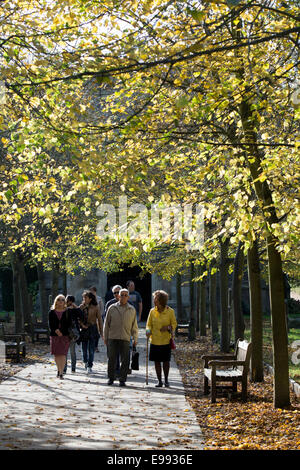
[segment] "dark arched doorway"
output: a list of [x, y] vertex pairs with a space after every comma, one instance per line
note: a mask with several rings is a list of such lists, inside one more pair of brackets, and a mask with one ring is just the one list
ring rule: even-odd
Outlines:
[[107, 291], [113, 286], [117, 284], [121, 285], [122, 287], [126, 287], [126, 282], [130, 280], [134, 281], [135, 285], [135, 290], [139, 292], [142, 298], [143, 304], [142, 321], [146, 321], [151, 307], [151, 273], [143, 273], [139, 267], [129, 267], [126, 265], [122, 266], [120, 271], [107, 274]]

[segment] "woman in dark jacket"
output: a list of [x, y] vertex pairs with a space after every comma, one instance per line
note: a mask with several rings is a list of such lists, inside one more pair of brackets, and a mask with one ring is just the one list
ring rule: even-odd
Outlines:
[[102, 318], [97, 300], [94, 294], [88, 290], [83, 293], [83, 303], [79, 306], [83, 313], [83, 319], [80, 323], [81, 328], [81, 335], [83, 358], [84, 363], [88, 373], [92, 373], [96, 340], [99, 334], [103, 339], [103, 323]]
[[[70, 339], [70, 345], [69, 349], [71, 358], [71, 368], [73, 374], [76, 370], [76, 344], [79, 344], [78, 340], [80, 336], [80, 329], [79, 322], [82, 318], [82, 313], [81, 309], [76, 306], [74, 296], [70, 295], [66, 295], [66, 303], [68, 310], [69, 308], [72, 320], [72, 333], [78, 335]], [[67, 370], [67, 359], [64, 369], [64, 374], [66, 374]]]
[[57, 367], [57, 377], [63, 380], [63, 372], [65, 365], [70, 342], [69, 335], [69, 330], [72, 325], [72, 316], [70, 312], [66, 307], [66, 301], [64, 296], [60, 294], [55, 299], [49, 314], [50, 340], [51, 352], [54, 356]]

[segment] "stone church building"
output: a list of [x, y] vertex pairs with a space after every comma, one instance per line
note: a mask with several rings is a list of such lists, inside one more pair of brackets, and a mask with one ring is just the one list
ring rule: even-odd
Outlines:
[[[94, 285], [97, 289], [97, 295], [101, 296], [104, 302], [107, 293], [114, 285], [118, 284], [125, 288], [127, 280], [133, 280], [135, 284], [135, 289], [142, 295], [143, 303], [142, 320], [146, 321], [149, 311], [153, 306], [152, 293], [156, 290], [161, 289], [166, 291], [169, 295], [169, 306], [176, 310], [176, 283], [174, 280], [168, 281], [161, 278], [155, 274], [146, 274], [140, 279], [140, 272], [139, 268], [128, 268], [123, 271], [108, 274], [98, 269], [94, 269], [82, 275], [71, 276], [67, 276], [67, 293], [73, 295], [78, 303], [81, 301], [82, 291]], [[188, 311], [189, 305], [189, 286], [182, 286], [183, 305], [184, 309]]]

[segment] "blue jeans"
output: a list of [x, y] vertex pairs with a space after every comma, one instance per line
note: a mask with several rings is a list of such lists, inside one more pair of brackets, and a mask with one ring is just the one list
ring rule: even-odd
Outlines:
[[94, 357], [95, 345], [95, 339], [96, 338], [92, 337], [87, 341], [82, 341], [82, 347], [83, 359], [84, 363], [87, 363], [87, 366], [90, 368], [94, 367], [93, 366]]
[[[76, 342], [74, 341], [70, 341], [69, 352], [70, 350], [71, 362], [71, 367], [72, 371], [75, 371], [76, 367]], [[66, 359], [66, 363], [64, 368], [64, 372], [68, 371], [67, 370], [67, 357]]]

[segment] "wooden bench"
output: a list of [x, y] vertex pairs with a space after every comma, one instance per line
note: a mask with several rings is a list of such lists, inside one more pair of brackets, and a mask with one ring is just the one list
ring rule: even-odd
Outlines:
[[[209, 394], [209, 388], [211, 389], [211, 402], [215, 404], [218, 389], [224, 389], [224, 386], [216, 385], [219, 383], [226, 382], [231, 382], [233, 385], [225, 387], [231, 389], [233, 393], [237, 393], [237, 382], [241, 382], [242, 386], [242, 391], [241, 393], [243, 402], [247, 400], [247, 384], [252, 348], [252, 344], [245, 341], [238, 340], [236, 344], [235, 351], [232, 355], [219, 354], [202, 356], [204, 363], [204, 393], [205, 395]], [[212, 385], [209, 387], [209, 383]]]
[[16, 360], [16, 362], [20, 362], [20, 357], [21, 355], [24, 359], [25, 358], [26, 354], [26, 342], [25, 337], [26, 335], [24, 333], [20, 334], [3, 334], [3, 330], [1, 330], [0, 339], [1, 340], [5, 343], [5, 357], [7, 358], [11, 358]]
[[[184, 336], [188, 336], [189, 332], [189, 323], [178, 323], [175, 330], [175, 336], [178, 337], [180, 335]], [[185, 331], [182, 331], [183, 329]], [[181, 331], [179, 331], [180, 329]]]
[[41, 324], [40, 326], [36, 325], [33, 326], [32, 330], [32, 334], [31, 339], [32, 337], [32, 343], [39, 342], [46, 342], [48, 345], [50, 341], [49, 329], [48, 326], [44, 326]]
[[48, 323], [43, 323], [42, 321], [38, 321], [36, 316], [34, 314], [32, 317], [32, 326], [31, 335], [32, 343], [39, 342], [46, 342], [48, 345], [50, 341], [50, 336]]

